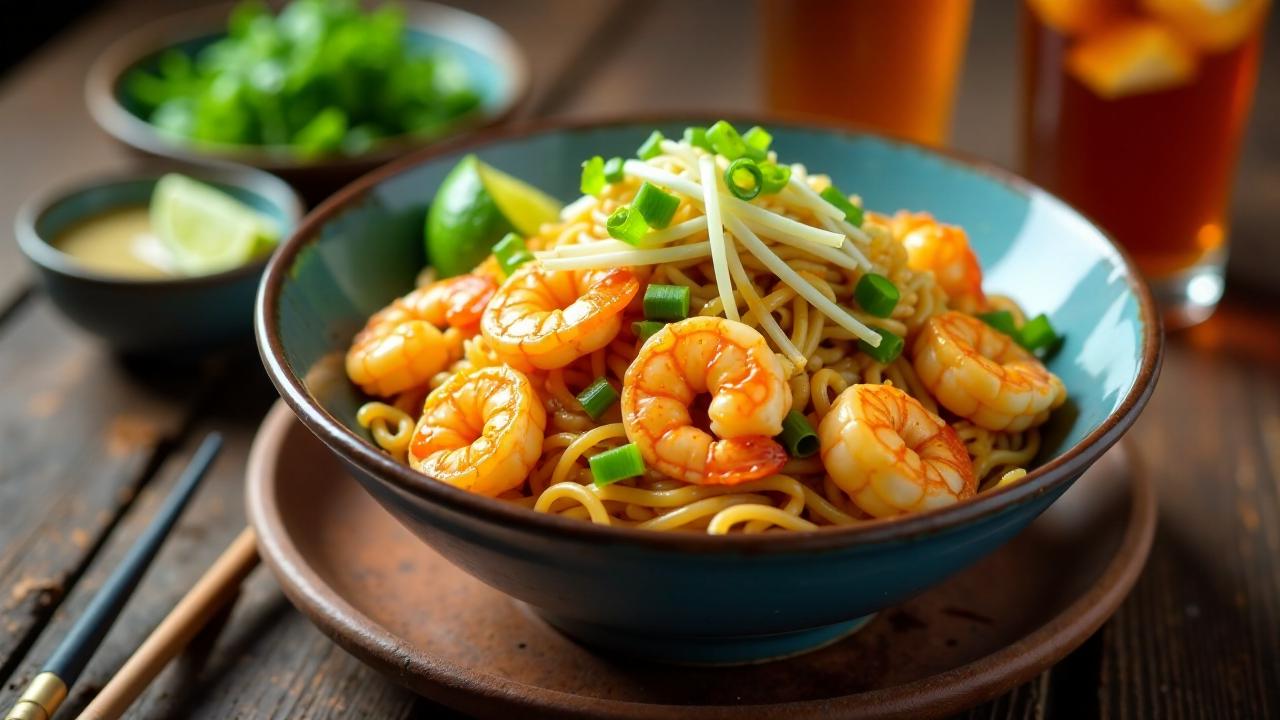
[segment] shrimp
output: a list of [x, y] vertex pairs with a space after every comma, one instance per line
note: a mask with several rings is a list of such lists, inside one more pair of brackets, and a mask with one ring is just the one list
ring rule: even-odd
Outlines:
[[515, 272], [498, 290], [483, 314], [481, 330], [490, 348], [506, 363], [525, 372], [558, 368], [609, 344], [621, 329], [623, 312], [639, 291], [639, 281], [630, 269], [620, 268], [598, 271], [549, 271], [534, 263], [528, 263]]
[[421, 385], [461, 356], [463, 340], [476, 334], [482, 312], [498, 287], [492, 278], [479, 275], [463, 275], [434, 282], [397, 299], [371, 317], [366, 325], [354, 338], [346, 357], [345, 367], [349, 378], [368, 394], [387, 397]]
[[[655, 334], [643, 345], [625, 374], [621, 403], [626, 436], [635, 442], [648, 466], [666, 475], [694, 484], [731, 485], [772, 475], [787, 462], [787, 453], [772, 437], [781, 432], [782, 421], [791, 406], [791, 392], [778, 359], [759, 332], [745, 324], [713, 316], [698, 316], [670, 324]], [[708, 412], [711, 434], [692, 425], [690, 409], [696, 395], [705, 392], [712, 394]]]
[[1009, 336], [989, 326], [978, 318], [954, 310], [928, 319], [915, 341], [913, 365], [921, 381], [943, 406], [952, 412], [988, 430], [1018, 432], [1044, 423], [1052, 410], [1062, 405], [1066, 398], [1065, 385], [1033, 355], [1020, 346]]
[[927, 213], [912, 213], [900, 210], [889, 223], [907, 251], [908, 267], [918, 271], [932, 271], [939, 285], [953, 300], [957, 300], [974, 309], [985, 307], [986, 300], [982, 288], [982, 271], [976, 256], [971, 248], [964, 230], [957, 226], [940, 223]]
[[890, 385], [858, 384], [843, 391], [819, 424], [818, 432], [823, 463], [832, 480], [846, 493], [858, 508], [875, 517], [885, 517], [926, 510], [951, 504], [976, 494], [976, 481], [971, 460], [956, 431], [905, 392]]
[[435, 479], [485, 496], [494, 497], [522, 485], [541, 454], [546, 424], [546, 413], [529, 378], [521, 372], [505, 366], [494, 366], [456, 374], [428, 395], [410, 441], [408, 456], [410, 467]]

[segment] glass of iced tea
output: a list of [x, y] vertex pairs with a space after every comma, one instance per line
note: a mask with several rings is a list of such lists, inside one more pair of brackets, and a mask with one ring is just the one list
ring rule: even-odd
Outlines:
[[1242, 135], [1251, 106], [1269, 0], [1026, 0], [1023, 12], [1022, 160], [1025, 173], [1101, 224], [1128, 249], [1151, 284], [1170, 328], [1190, 325], [1209, 317], [1221, 296], [1226, 257], [1231, 187]]
[[762, 9], [767, 105], [786, 114], [841, 120], [926, 144], [941, 145], [947, 140], [956, 85], [967, 39], [972, 0], [765, 0]]

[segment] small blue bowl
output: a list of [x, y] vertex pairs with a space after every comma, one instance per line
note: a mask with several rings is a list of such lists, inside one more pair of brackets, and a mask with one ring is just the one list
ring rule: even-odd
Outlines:
[[[344, 184], [382, 164], [442, 138], [410, 135], [388, 138], [363, 153], [302, 157], [288, 147], [205, 143], [165, 135], [149, 123], [125, 91], [124, 80], [134, 68], [154, 68], [160, 56], [172, 49], [192, 55], [225, 35], [228, 18], [236, 3], [221, 3], [154, 20], [119, 38], [91, 66], [85, 85], [86, 106], [99, 126], [117, 140], [143, 153], [196, 164], [241, 163], [276, 174], [292, 184], [305, 197], [316, 202]], [[529, 83], [528, 65], [514, 39], [494, 23], [471, 13], [430, 2], [404, 3], [408, 42], [416, 48], [449, 52], [467, 73], [481, 99], [479, 110], [448, 130], [449, 136], [498, 122], [509, 116], [526, 96]]]
[[136, 279], [103, 273], [87, 267], [53, 245], [70, 225], [113, 209], [147, 205], [156, 182], [167, 172], [180, 172], [217, 187], [276, 220], [286, 237], [298, 224], [304, 208], [296, 193], [279, 178], [254, 169], [229, 167], [197, 169], [174, 165], [153, 165], [133, 173], [88, 180], [25, 203], [15, 219], [15, 232], [20, 248], [37, 270], [42, 284], [55, 306], [77, 325], [124, 353], [147, 353], [205, 349], [251, 338], [254, 297], [267, 260], [263, 259], [243, 267], [203, 276], [150, 279]]
[[342, 375], [342, 353], [367, 316], [410, 287], [425, 258], [420, 228], [429, 198], [449, 169], [467, 151], [568, 201], [576, 197], [582, 158], [631, 154], [655, 126], [670, 137], [707, 118], [546, 126], [497, 132], [467, 146], [419, 154], [362, 178], [314, 211], [270, 263], [257, 306], [257, 339], [268, 373], [298, 417], [348, 465], [367, 490], [412, 531], [461, 568], [529, 605], [553, 624], [584, 643], [653, 660], [700, 664], [743, 663], [798, 653], [832, 641], [856, 629], [869, 615], [922, 591], [1001, 546], [1053, 502], [1132, 425], [1155, 386], [1161, 343], [1160, 325], [1147, 289], [1127, 257], [1096, 226], [1057, 199], [1021, 179], [977, 162], [874, 136], [749, 118], [737, 122], [768, 126], [780, 155], [827, 174], [874, 209], [921, 208], [967, 229], [987, 270], [987, 289], [1015, 296], [1033, 313], [1046, 312], [1067, 340], [1050, 364], [1071, 392], [1071, 402], [1046, 425], [1042, 455], [1026, 479], [953, 506], [918, 515], [814, 532], [720, 537], [605, 527], [545, 514], [478, 496], [417, 474], [376, 449], [355, 419], [362, 396]]

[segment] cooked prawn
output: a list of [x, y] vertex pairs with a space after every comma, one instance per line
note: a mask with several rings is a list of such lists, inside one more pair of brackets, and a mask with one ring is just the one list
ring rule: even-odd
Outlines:
[[932, 271], [939, 285], [953, 300], [958, 301], [968, 309], [976, 309], [985, 306], [985, 296], [982, 289], [982, 270], [977, 258], [971, 248], [965, 231], [960, 227], [938, 222], [930, 214], [899, 211], [890, 222], [894, 234], [899, 237], [907, 251], [908, 267], [920, 271]]
[[[698, 316], [667, 325], [645, 342], [625, 374], [622, 395], [622, 417], [628, 438], [635, 442], [648, 466], [664, 474], [694, 484], [731, 485], [772, 475], [787, 462], [787, 453], [772, 437], [781, 432], [782, 421], [791, 406], [791, 392], [778, 359], [759, 332], [747, 325], [719, 317]], [[712, 395], [708, 411], [710, 433], [694, 426], [689, 411], [695, 397], [704, 392]]]
[[818, 428], [823, 463], [831, 478], [861, 510], [875, 517], [886, 517], [937, 508], [974, 495], [977, 487], [972, 464], [964, 445], [951, 427], [905, 392], [890, 385], [858, 384], [844, 390], [821, 421]]
[[476, 334], [481, 314], [498, 286], [491, 278], [478, 275], [463, 275], [431, 283], [397, 299], [371, 317], [365, 327], [355, 336], [346, 356], [347, 375], [368, 394], [386, 397], [422, 385], [461, 355], [463, 340]]
[[504, 362], [522, 371], [545, 370], [558, 368], [607, 345], [619, 332], [622, 322], [622, 314], [639, 290], [639, 281], [631, 270], [623, 268], [589, 271], [551, 271], [531, 262], [521, 267], [499, 288], [483, 314], [481, 329], [489, 346]]
[[545, 411], [527, 375], [508, 367], [495, 366], [459, 373], [429, 394], [409, 445], [408, 459], [411, 467], [433, 478], [469, 491], [492, 497], [520, 486], [539, 458], [544, 440], [546, 421]]
[[913, 365], [921, 381], [943, 406], [952, 412], [988, 430], [1017, 432], [1044, 423], [1052, 410], [1062, 405], [1066, 398], [1066, 389], [1060, 379], [1052, 373], [1033, 355], [1021, 347], [1010, 337], [971, 315], [950, 311], [927, 320], [915, 342]]

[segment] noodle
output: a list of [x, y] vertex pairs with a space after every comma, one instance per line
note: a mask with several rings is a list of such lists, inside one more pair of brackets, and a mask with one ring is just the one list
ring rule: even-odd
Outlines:
[[[818, 425], [841, 393], [855, 384], [892, 384], [950, 422], [971, 458], [981, 492], [1019, 480], [1040, 450], [1039, 431], [994, 432], [946, 414], [922, 382], [905, 353], [883, 365], [857, 348], [871, 326], [907, 339], [908, 347], [925, 323], [954, 305], [931, 273], [909, 268], [906, 249], [885, 218], [869, 214], [862, 228], [853, 228], [815, 192], [830, 183], [796, 165], [787, 190], [747, 206], [777, 213], [768, 219], [742, 212], [708, 184], [720, 171], [679, 143], [663, 142], [664, 155], [640, 165], [648, 175], [676, 184], [703, 180], [702, 197], [684, 197], [666, 230], [654, 231], [638, 249], [609, 239], [605, 226], [609, 213], [631, 201], [641, 184], [628, 160], [626, 178], [607, 185], [597, 197], [574, 202], [572, 216], [526, 240], [542, 261], [573, 265], [608, 253], [623, 258], [651, 252], [679, 259], [641, 267], [648, 282], [689, 287], [693, 314], [736, 318], [761, 332], [780, 355], [792, 396], [792, 409]], [[617, 403], [596, 420], [586, 414], [576, 396], [599, 377], [619, 389], [641, 343], [622, 333], [611, 343], [561, 368], [530, 375], [548, 413], [543, 449], [524, 486], [500, 497], [538, 511], [608, 525], [712, 533], [804, 530], [863, 522], [868, 518], [827, 474], [819, 457], [790, 460], [779, 475], [734, 485], [694, 485], [647, 470], [645, 475], [598, 488], [592, 481], [589, 458], [628, 441]], [[361, 407], [358, 418], [378, 446], [403, 462], [423, 393], [404, 393], [393, 405], [374, 401]], [[846, 308], [837, 319], [829, 309], [852, 295], [859, 279], [868, 271], [885, 276], [899, 289], [900, 297], [888, 318]], [[456, 373], [501, 363], [479, 334], [462, 342], [462, 357], [430, 381], [437, 388]], [[844, 240], [838, 248], [788, 236], [786, 223], [804, 224], [811, 233], [837, 233]], [[1024, 314], [1008, 297], [989, 297], [990, 308], [1009, 311], [1021, 325]], [[680, 249], [709, 248], [695, 257]]]

